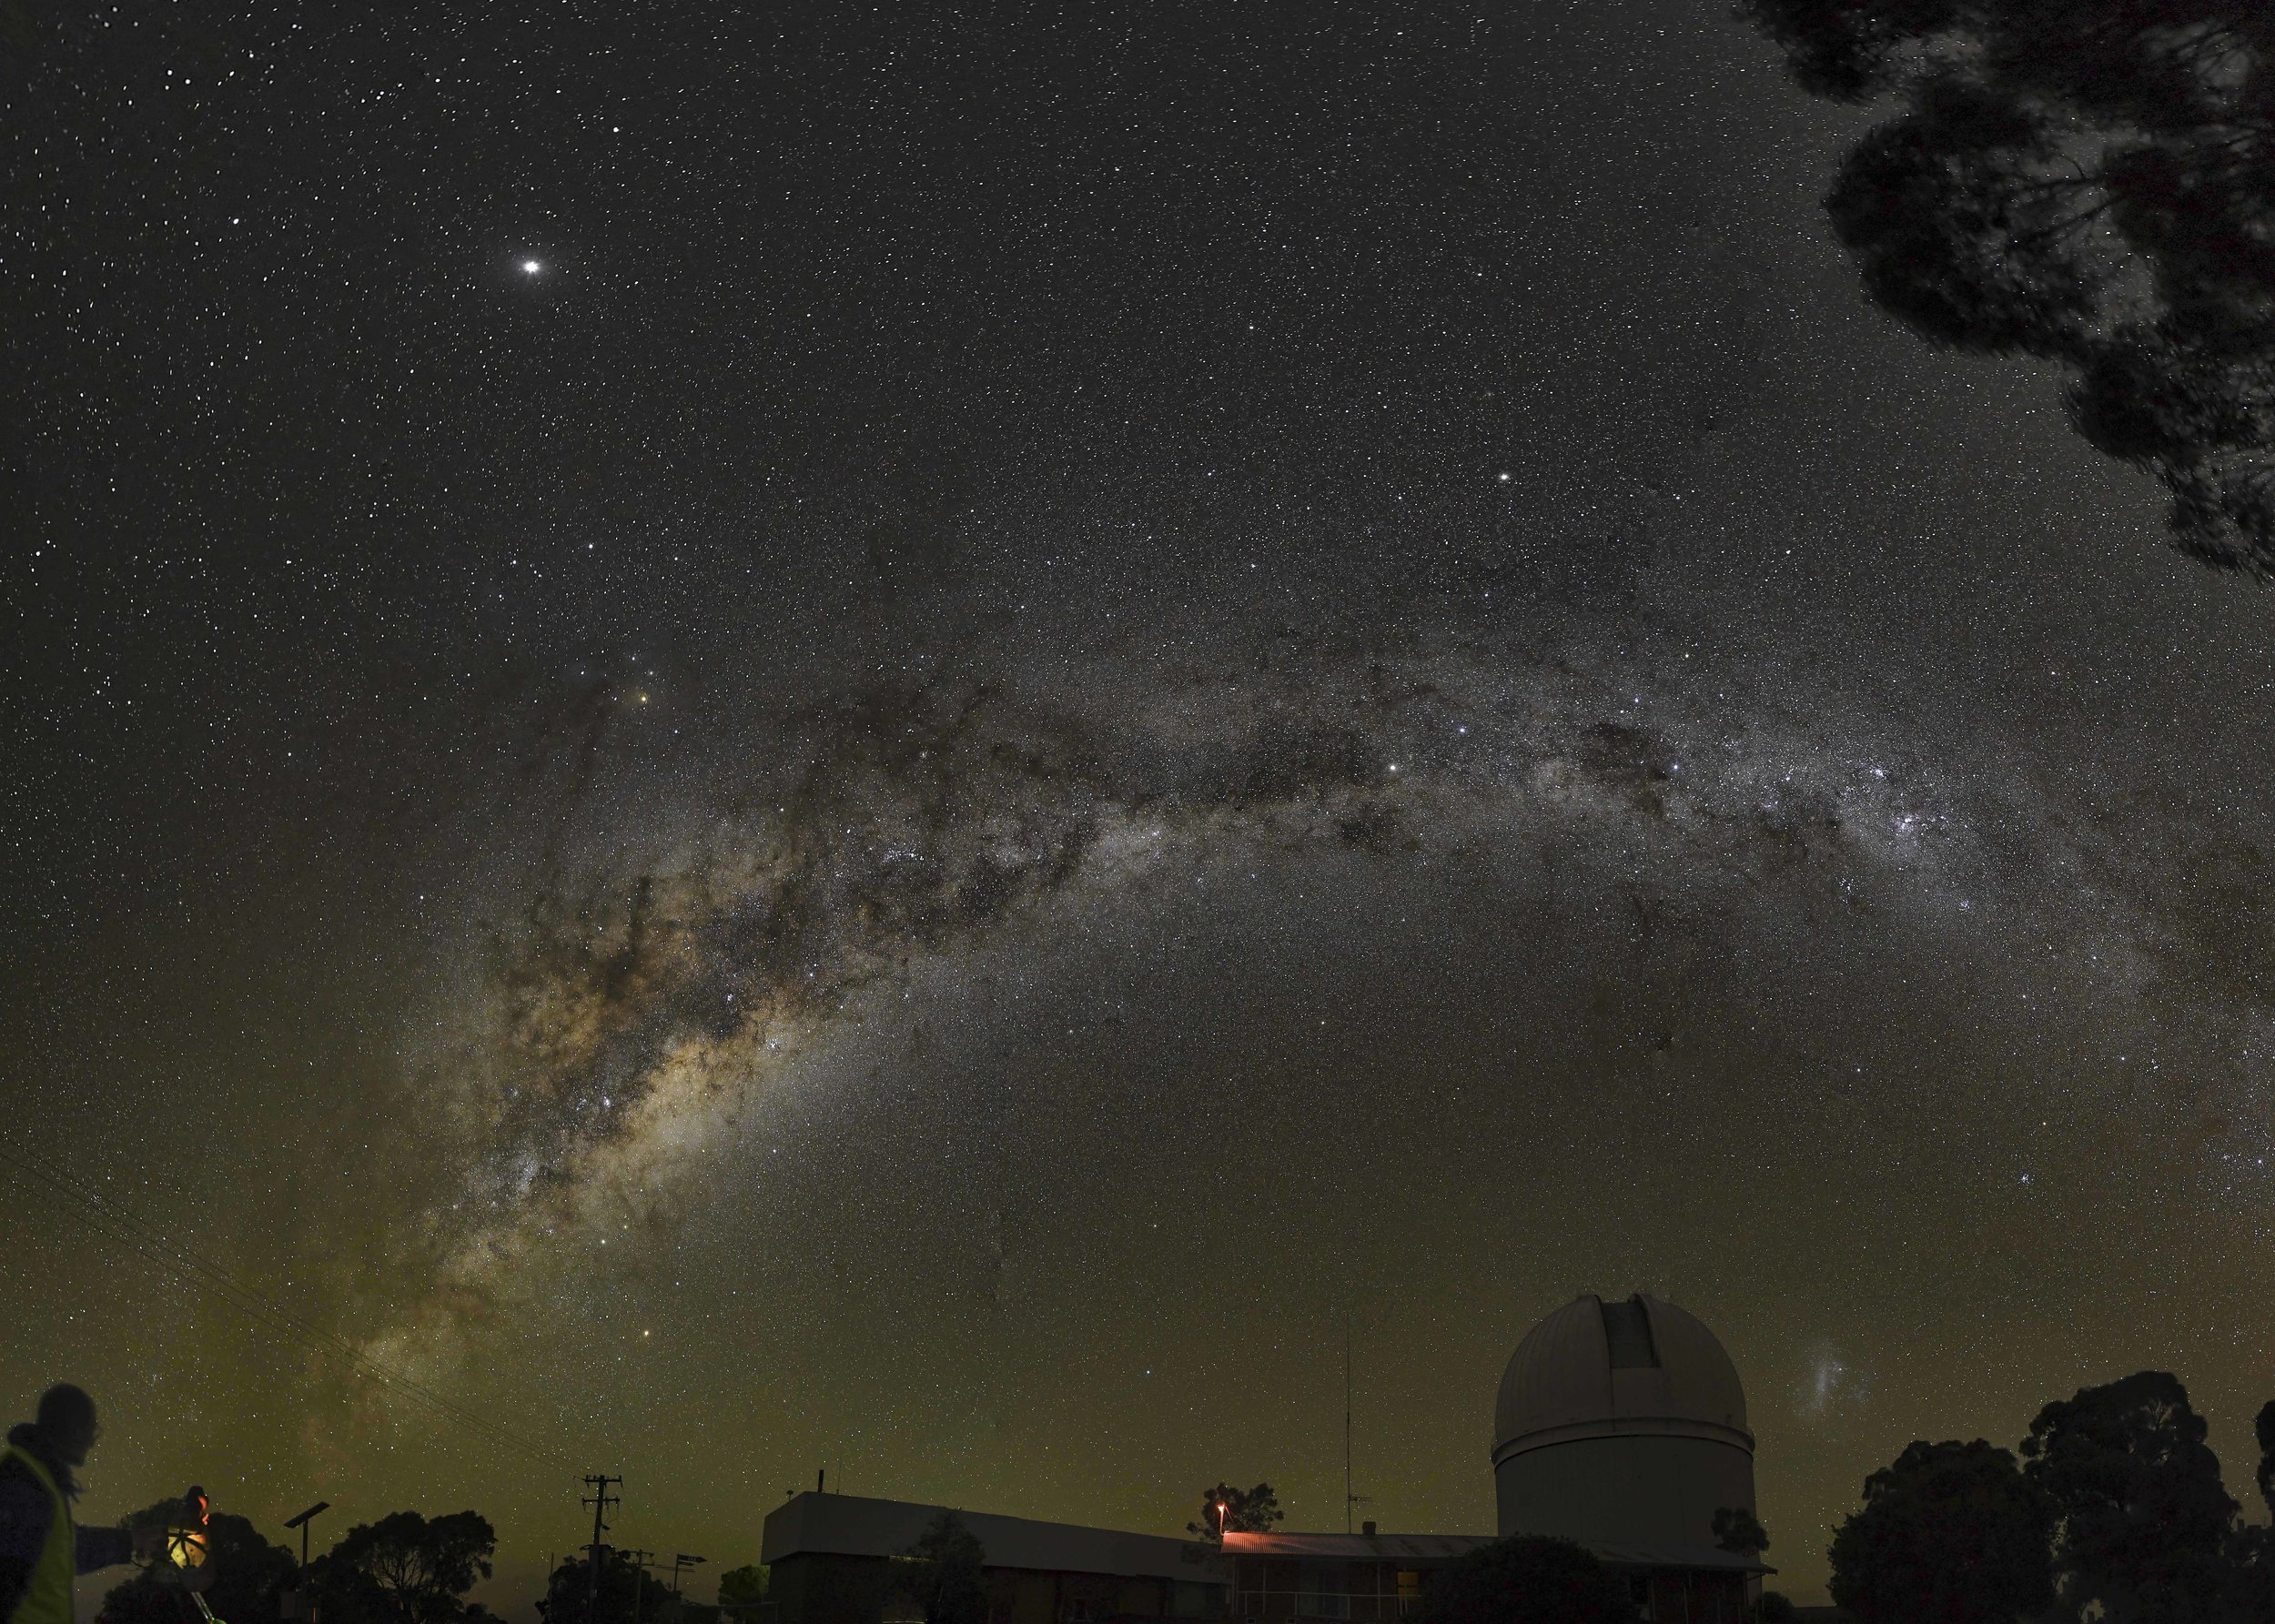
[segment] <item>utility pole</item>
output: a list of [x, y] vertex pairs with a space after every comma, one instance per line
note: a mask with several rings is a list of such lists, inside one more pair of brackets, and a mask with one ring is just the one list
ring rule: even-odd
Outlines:
[[645, 1571], [654, 1553], [643, 1548], [628, 1553], [633, 1574], [633, 1624], [639, 1624], [641, 1614]]
[[606, 1510], [621, 1502], [621, 1496], [609, 1494], [610, 1486], [622, 1484], [622, 1476], [597, 1474], [586, 1476], [582, 1480], [585, 1486], [595, 1490], [591, 1498], [581, 1499], [581, 1504], [592, 1506], [594, 1513], [593, 1533], [589, 1550], [590, 1562], [587, 1624], [597, 1624], [599, 1581], [602, 1547], [601, 1537], [609, 1528], [604, 1519]]

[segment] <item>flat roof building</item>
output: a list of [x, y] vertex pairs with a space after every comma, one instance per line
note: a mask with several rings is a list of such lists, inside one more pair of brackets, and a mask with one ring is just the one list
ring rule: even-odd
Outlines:
[[[1225, 1558], [1207, 1542], [956, 1509], [957, 1519], [982, 1544], [987, 1624], [1136, 1624], [1141, 1620], [1223, 1619], [1231, 1576]], [[947, 1507], [861, 1498], [816, 1491], [798, 1494], [765, 1518], [761, 1559], [769, 1568], [767, 1605], [761, 1624], [905, 1624], [917, 1617], [895, 1592], [892, 1569]]]
[[[1350, 1624], [1386, 1624], [1416, 1612], [1436, 1570], [1475, 1549], [1496, 1542], [1500, 1536], [1377, 1534], [1370, 1527], [1364, 1534], [1231, 1533], [1223, 1543], [1233, 1569], [1232, 1620], [1289, 1624], [1319, 1620]], [[1766, 1569], [1753, 1558], [1709, 1548], [1648, 1548], [1579, 1540], [1627, 1588], [1640, 1619], [1664, 1624], [1743, 1624], [1750, 1581]]]

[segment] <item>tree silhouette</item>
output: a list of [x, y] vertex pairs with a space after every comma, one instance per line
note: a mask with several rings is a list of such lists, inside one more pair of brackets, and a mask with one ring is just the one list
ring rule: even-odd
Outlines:
[[[2275, 1619], [2275, 1526], [2243, 1524], [2240, 1519], [2230, 1531], [2229, 1551], [2233, 1577], [2228, 1614], [2236, 1620], [2260, 1624]], [[2259, 1489], [2271, 1514], [2275, 1512], [2275, 1400], [2269, 1400], [2255, 1417], [2254, 1434], [2261, 1454], [2255, 1473]]]
[[351, 1528], [325, 1557], [327, 1589], [349, 1603], [380, 1597], [397, 1624], [459, 1624], [467, 1612], [462, 1594], [478, 1579], [490, 1577], [497, 1536], [486, 1519], [470, 1510], [429, 1518], [407, 1509]]
[[[214, 1613], [230, 1624], [278, 1624], [281, 1593], [292, 1587], [298, 1565], [289, 1550], [269, 1542], [246, 1517], [214, 1511], [207, 1518], [207, 1564], [212, 1575], [204, 1597]], [[182, 1624], [190, 1603], [182, 1590], [147, 1568], [112, 1588], [101, 1603], [97, 1624]], [[125, 1519], [127, 1527], [162, 1526], [177, 1519], [179, 1501], [166, 1499]]]
[[1210, 1542], [1220, 1542], [1224, 1532], [1266, 1532], [1284, 1517], [1271, 1485], [1262, 1482], [1245, 1491], [1222, 1481], [1203, 1492], [1200, 1521], [1187, 1524], [1187, 1531]]
[[2073, 428], [2098, 449], [2155, 475], [2171, 496], [2168, 522], [2175, 545], [2207, 565], [2275, 576], [2275, 12], [2261, 0], [1741, 0], [1738, 13], [1783, 48], [1792, 77], [1810, 93], [1853, 104], [1894, 97], [1902, 110], [1865, 135], [1847, 155], [1825, 205], [1873, 300], [1932, 342], [1969, 351], [2053, 358], [2074, 370], [2064, 398]]
[[2275, 1399], [2270, 1399], [2258, 1412], [2254, 1423], [2255, 1438], [2260, 1451], [2260, 1458], [2257, 1466], [2256, 1479], [2261, 1496], [2269, 1508], [2271, 1516], [2275, 1516]]
[[1540, 1536], [1519, 1536], [1492, 1542], [1464, 1554], [1437, 1571], [1424, 1589], [1418, 1624], [1625, 1624], [1635, 1616], [1635, 1603], [1592, 1554], [1572, 1541]]
[[1832, 1599], [1870, 1624], [2012, 1624], [2018, 1616], [2036, 1615], [2055, 1599], [2048, 1558], [2053, 1514], [2042, 1492], [2019, 1471], [2013, 1453], [1979, 1440], [1910, 1443], [1893, 1464], [1872, 1474], [1865, 1482], [1864, 1505], [1836, 1529], [1830, 1549]]
[[900, 1586], [923, 1609], [925, 1624], [979, 1624], [986, 1613], [983, 1569], [986, 1555], [981, 1542], [952, 1510], [938, 1513], [905, 1555], [909, 1563], [899, 1579]]
[[1756, 1558], [1770, 1548], [1768, 1534], [1749, 1508], [1719, 1508], [1714, 1514], [1711, 1528], [1717, 1549]]
[[769, 1570], [764, 1565], [753, 1563], [723, 1571], [719, 1579], [717, 1601], [721, 1610], [745, 1624], [755, 1624], [756, 1609], [765, 1600], [768, 1589]]
[[2239, 1523], [2231, 1532], [2229, 1549], [2230, 1568], [2220, 1624], [2263, 1624], [2275, 1619], [2275, 1528]]
[[643, 1624], [662, 1624], [669, 1619], [672, 1595], [670, 1588], [643, 1568], [636, 1566], [618, 1552], [604, 1548], [596, 1607], [588, 1561], [582, 1558], [568, 1557], [549, 1575], [546, 1597], [537, 1607], [544, 1624], [630, 1624], [636, 1618]]
[[2133, 1624], [2196, 1624], [2216, 1616], [2233, 1579], [2226, 1548], [2238, 1506], [2222, 1487], [2218, 1459], [2206, 1443], [2207, 1424], [2192, 1411], [2183, 1385], [2169, 1373], [2144, 1371], [2044, 1407], [2021, 1446], [2025, 1475], [2045, 1494], [2057, 1519], [2054, 1562], [2058, 1592], [2066, 1615], [2084, 1619], [2098, 1613]]

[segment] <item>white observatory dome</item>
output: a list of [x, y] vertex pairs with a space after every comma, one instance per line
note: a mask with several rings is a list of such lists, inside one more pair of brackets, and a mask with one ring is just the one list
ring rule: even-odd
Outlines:
[[1553, 1533], [1591, 1544], [1663, 1548], [1711, 1548], [1713, 1514], [1724, 1507], [1754, 1509], [1752, 1437], [1737, 1370], [1715, 1337], [1701, 1321], [1670, 1303], [1644, 1295], [1608, 1302], [1591, 1294], [1547, 1316], [1526, 1335], [1506, 1367], [1496, 1407], [1493, 1455], [1502, 1533]]

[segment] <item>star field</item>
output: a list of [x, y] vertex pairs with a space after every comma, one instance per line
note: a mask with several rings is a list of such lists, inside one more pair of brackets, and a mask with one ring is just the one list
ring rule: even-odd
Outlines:
[[26, 24], [6, 95], [0, 477], [6, 1099], [1, 1144], [151, 1229], [5, 1168], [5, 1390], [78, 1379], [106, 1412], [84, 1512], [102, 1521], [195, 1479], [266, 1526], [319, 1496], [349, 1521], [475, 1505], [501, 1532], [495, 1605], [519, 1619], [579, 1528], [577, 1470], [623, 1472], [625, 1541], [752, 1561], [763, 1513], [826, 1463], [835, 1488], [1167, 1533], [1218, 1478], [1269, 1478], [1297, 1526], [1340, 1527], [1343, 1317], [1355, 1326], [1357, 1485], [1390, 1529], [1487, 1528], [1491, 1387], [1518, 1335], [1578, 1291], [1657, 1290], [1720, 1333], [1748, 1385], [1770, 1559], [1805, 1600], [1822, 1590], [1826, 1528], [1911, 1437], [2017, 1437], [2041, 1402], [2147, 1366], [2183, 1377], [2240, 1487], [2251, 1411], [2275, 1392], [2275, 918], [2269, 901], [2270, 605], [2164, 550], [2156, 495], [2073, 443], [2046, 377], [1928, 353], [1867, 308], [1816, 205], [1855, 119], [1787, 88], [1772, 53], [1714, 9], [1624, 0], [1455, 15], [1423, 6], [565, 9], [535, 17], [124, 7]]

